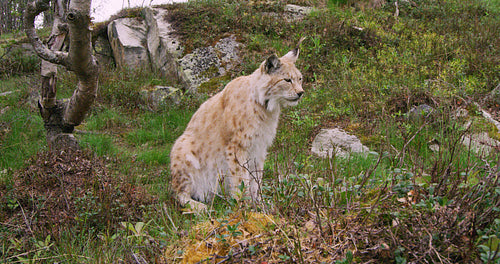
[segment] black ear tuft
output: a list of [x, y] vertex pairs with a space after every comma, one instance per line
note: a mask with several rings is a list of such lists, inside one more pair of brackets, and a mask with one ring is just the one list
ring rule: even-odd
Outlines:
[[294, 49], [297, 50], [297, 53], [300, 48], [301, 43], [306, 39], [306, 37], [302, 37], [297, 44], [296, 48]]
[[274, 54], [268, 58], [265, 63], [265, 72], [268, 74], [270, 74], [276, 71], [276, 70], [280, 68], [281, 64], [278, 57]]
[[283, 59], [285, 59], [294, 63], [295, 63], [299, 55], [300, 51], [300, 45], [305, 38], [306, 37], [304, 37], [300, 39], [296, 47], [283, 56]]

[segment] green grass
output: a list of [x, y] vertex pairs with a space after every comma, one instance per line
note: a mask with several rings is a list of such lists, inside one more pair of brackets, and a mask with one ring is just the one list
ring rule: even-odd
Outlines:
[[91, 149], [95, 154], [103, 156], [106, 155], [108, 156], [115, 155], [118, 151], [114, 144], [113, 143], [113, 138], [109, 136], [105, 135], [85, 135], [81, 137], [80, 141], [83, 147]]
[[104, 106], [98, 111], [93, 112], [91, 116], [87, 120], [84, 125], [85, 129], [92, 131], [96, 131], [101, 132], [108, 130], [115, 129], [127, 129], [127, 127], [130, 127], [130, 117], [116, 109], [108, 108]]
[[27, 100], [32, 90], [31, 84], [33, 84], [32, 77], [16, 77], [0, 81], [0, 93], [12, 91], [12, 93], [0, 97], [0, 110], [2, 113], [0, 116], [0, 149], [2, 153], [0, 156], [0, 168], [15, 170], [20, 168], [25, 165], [25, 161], [43, 148], [43, 143], [45, 140], [45, 134], [42, 120], [35, 110], [30, 107]]
[[[472, 119], [474, 130], [498, 134], [491, 126], [477, 121], [478, 117], [454, 118], [455, 111], [467, 102], [478, 101], [500, 83], [499, 31], [500, 25], [498, 6], [495, 1], [422, 0], [413, 5], [400, 1], [400, 15], [395, 19], [393, 1], [379, 8], [367, 8], [368, 1], [289, 1], [295, 4], [313, 3], [317, 10], [301, 21], [288, 23], [279, 16], [265, 15], [261, 12], [281, 12], [286, 2], [239, 2], [211, 0], [170, 5], [170, 18], [186, 46], [186, 52], [210, 44], [230, 33], [247, 46], [242, 53], [242, 64], [230, 74], [231, 78], [252, 72], [271, 53], [285, 54], [302, 36], [306, 36], [297, 65], [304, 75], [306, 95], [298, 106], [283, 111], [277, 135], [266, 162], [263, 195], [268, 207], [261, 209], [277, 218], [273, 255], [266, 255], [270, 262], [289, 258], [289, 262], [312, 262], [310, 256], [321, 258], [322, 254], [342, 263], [371, 261], [397, 263], [416, 261], [437, 262], [445, 257], [448, 262], [466, 262], [495, 260], [494, 251], [498, 248], [499, 186], [495, 179], [498, 151], [482, 157], [460, 144], [465, 124]], [[0, 225], [0, 259], [8, 263], [23, 261], [22, 257], [45, 262], [69, 262], [104, 263], [116, 261], [133, 262], [140, 257], [152, 262], [166, 256], [167, 249], [180, 244], [185, 237], [196, 238], [193, 227], [203, 221], [225, 219], [233, 212], [246, 212], [255, 209], [226, 197], [216, 197], [214, 211], [207, 215], [184, 215], [169, 193], [169, 152], [176, 138], [182, 134], [191, 116], [207, 95], [184, 95], [179, 105], [166, 105], [151, 111], [140, 92], [156, 85], [173, 85], [152, 72], [102, 69], [96, 103], [76, 134], [82, 146], [106, 162], [107, 171], [127, 190], [143, 189], [159, 200], [143, 209], [139, 222], [145, 223], [145, 231], [139, 235], [119, 224], [102, 224], [83, 223], [77, 227], [63, 227], [57, 237], [36, 233], [29, 237], [22, 236], [23, 229]], [[6, 202], [0, 208], [13, 210], [19, 207], [11, 190], [14, 173], [28, 165], [27, 160], [46, 148], [43, 124], [36, 109], [30, 107], [26, 100], [36, 88], [36, 76], [0, 78], [0, 92], [15, 91], [0, 98], [0, 192], [5, 191]], [[338, 127], [358, 136], [377, 155], [354, 155], [347, 159], [321, 159], [309, 153], [310, 145], [319, 128]], [[58, 83], [58, 99], [72, 95], [76, 78], [61, 68]], [[411, 122], [405, 115], [412, 106], [426, 103], [435, 109], [433, 117]], [[246, 254], [247, 260], [265, 252], [266, 244], [254, 255]], [[439, 151], [429, 149], [429, 142], [439, 142]], [[94, 198], [81, 198], [83, 205], [98, 201]], [[302, 246], [313, 251], [307, 256], [299, 250]], [[414, 203], [404, 203], [410, 194], [416, 199]], [[225, 84], [224, 78], [206, 86]], [[313, 231], [304, 227], [313, 221]], [[339, 253], [335, 256], [329, 251], [333, 247]], [[233, 257], [237, 263], [244, 254]], [[139, 10], [133, 9], [132, 15], [138, 16]], [[140, 195], [128, 202], [140, 201]], [[204, 87], [208, 94], [214, 87]]]
[[41, 118], [28, 112], [10, 112], [3, 114], [0, 120], [4, 125], [2, 125], [3, 132], [7, 135], [2, 135], [2, 143], [0, 147], [2, 154], [0, 158], [0, 167], [11, 169], [18, 169], [25, 165], [26, 160], [42, 149], [43, 144], [45, 137]]

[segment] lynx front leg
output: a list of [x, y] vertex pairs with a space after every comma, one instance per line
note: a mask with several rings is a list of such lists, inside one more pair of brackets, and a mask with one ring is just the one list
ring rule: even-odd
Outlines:
[[191, 194], [193, 190], [193, 183], [190, 175], [184, 170], [179, 170], [176, 168], [180, 167], [174, 162], [177, 160], [173, 160], [171, 169], [172, 175], [172, 184], [171, 188], [175, 194], [175, 197], [181, 206], [186, 207], [186, 204], [197, 213], [202, 212], [207, 210], [207, 206], [200, 202], [196, 201], [192, 199]]
[[244, 166], [245, 171], [244, 178], [245, 186], [247, 189], [247, 196], [254, 202], [259, 202], [261, 199], [261, 186], [263, 174], [264, 162], [265, 158], [259, 157], [250, 157]]
[[[229, 177], [226, 181], [226, 186], [229, 187], [231, 194], [234, 198], [239, 199], [243, 198], [244, 196], [248, 196], [248, 188], [250, 185], [250, 180], [248, 167], [247, 156], [244, 151], [236, 147], [229, 146], [226, 151], [226, 160], [228, 165], [229, 171]], [[242, 191], [240, 188], [243, 182], [245, 188], [242, 193]]]
[[249, 168], [250, 168], [249, 174], [250, 180], [249, 189], [250, 195], [253, 201], [256, 202], [260, 201], [261, 195], [260, 195], [263, 173], [264, 163], [264, 159], [255, 158], [249, 162], [250, 164]]

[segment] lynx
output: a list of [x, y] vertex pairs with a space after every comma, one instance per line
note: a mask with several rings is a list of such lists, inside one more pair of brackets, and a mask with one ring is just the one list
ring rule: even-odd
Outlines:
[[233, 196], [241, 195], [240, 190], [245, 190], [244, 195], [249, 196], [254, 200], [259, 200], [259, 190], [262, 179], [263, 169], [268, 147], [272, 144], [276, 133], [280, 112], [283, 107], [297, 105], [304, 92], [302, 85], [302, 75], [295, 66], [299, 53], [299, 46], [303, 38], [295, 48], [279, 59], [275, 54], [269, 57], [250, 75], [236, 78], [227, 84], [223, 90], [212, 97], [202, 104], [192, 117], [185, 131], [176, 141], [172, 148], [170, 156], [171, 164], [172, 189], [182, 207], [188, 204], [194, 209], [198, 211], [206, 209], [206, 205], [201, 202], [209, 202], [221, 190], [229, 191]]

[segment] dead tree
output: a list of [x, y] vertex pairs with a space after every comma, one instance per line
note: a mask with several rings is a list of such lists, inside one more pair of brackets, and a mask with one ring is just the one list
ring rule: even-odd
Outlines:
[[[78, 144], [72, 133], [75, 127], [82, 122], [95, 99], [97, 93], [99, 68], [96, 60], [92, 54], [90, 25], [91, 21], [90, 14], [91, 0], [54, 0], [52, 5], [55, 9], [52, 32], [46, 45], [41, 41], [36, 32], [34, 22], [36, 16], [50, 7], [50, 0], [36, 0], [27, 5], [24, 17], [24, 30], [35, 51], [42, 60], [41, 76], [42, 76], [39, 104], [40, 113], [44, 121], [44, 125], [47, 133], [47, 142], [50, 149], [55, 150], [73, 149], [78, 148]], [[77, 86], [70, 100], [56, 100], [57, 70], [57, 65], [61, 65], [76, 74], [78, 81]]]

